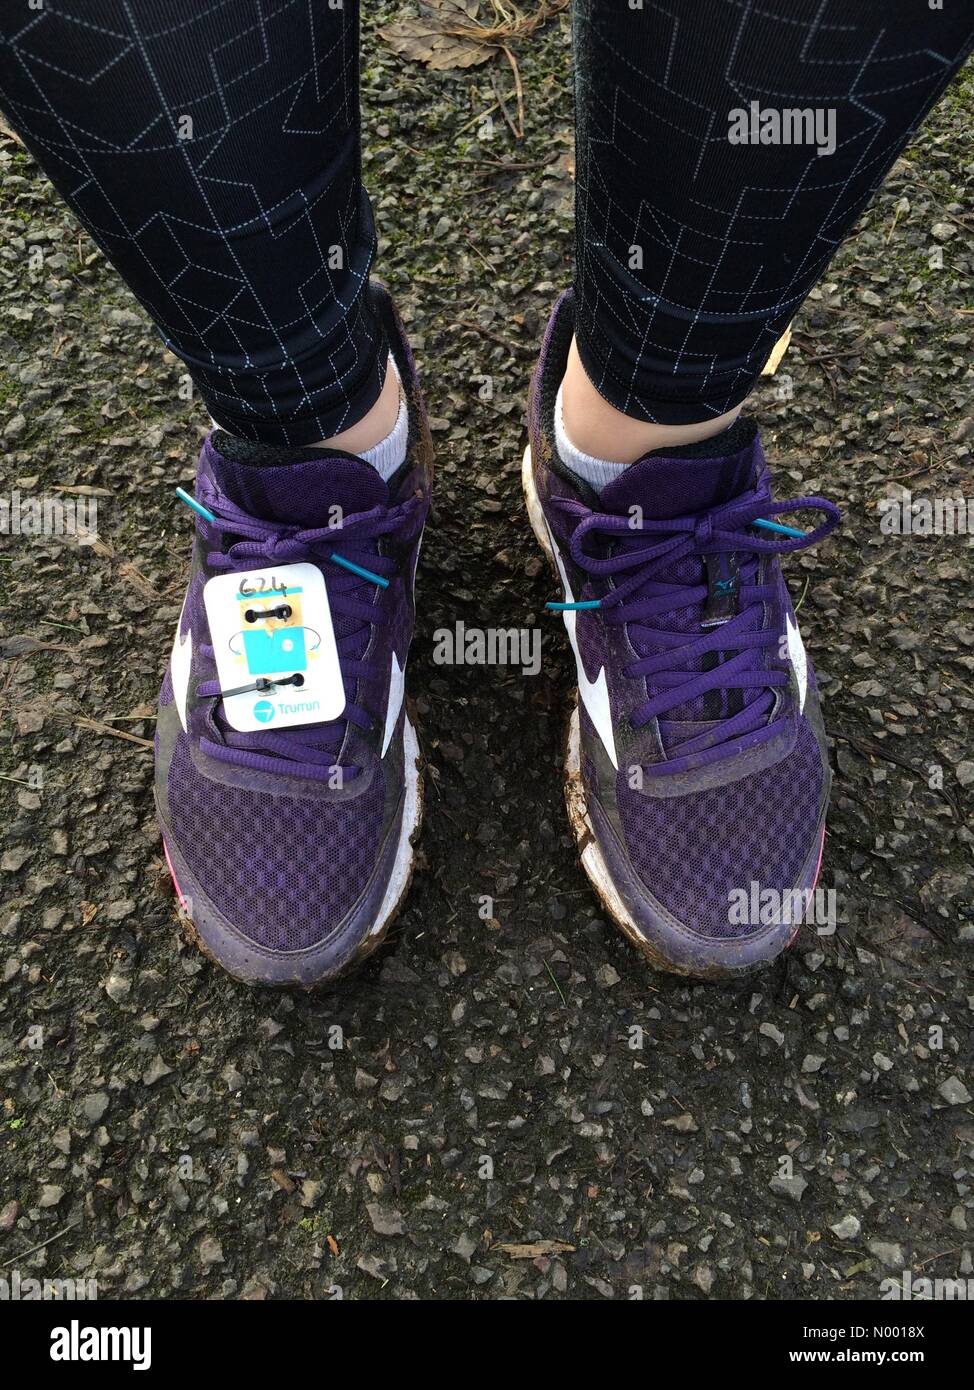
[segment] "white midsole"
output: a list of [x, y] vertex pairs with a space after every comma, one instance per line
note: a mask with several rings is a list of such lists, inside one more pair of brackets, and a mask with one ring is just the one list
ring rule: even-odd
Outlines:
[[417, 736], [407, 714], [404, 723], [404, 755], [405, 801], [395, 863], [374, 924], [367, 935], [372, 936], [382, 931], [396, 911], [409, 883], [415, 854], [413, 837], [419, 823], [422, 809], [420, 793], [419, 748]]
[[[600, 898], [614, 919], [628, 934], [642, 942], [649, 940], [626, 906], [612, 878], [595, 836], [595, 831], [588, 813], [580, 764], [580, 721], [577, 700], [569, 724], [565, 763], [565, 796], [569, 819], [576, 841], [582, 865]], [[530, 445], [527, 445], [522, 462], [522, 483], [529, 520], [536, 538], [554, 568], [554, 559], [544, 513], [535, 487]]]
[[530, 444], [526, 446], [522, 461], [522, 486], [529, 520], [536, 539], [548, 558], [550, 564], [554, 567], [555, 563], [546, 521], [534, 483], [531, 449]]
[[570, 716], [565, 763], [565, 795], [569, 818], [576, 841], [582, 865], [594, 888], [613, 919], [627, 934], [641, 942], [650, 941], [628, 909], [612, 877], [596, 838], [594, 828], [588, 813], [580, 762], [580, 724], [577, 703]]

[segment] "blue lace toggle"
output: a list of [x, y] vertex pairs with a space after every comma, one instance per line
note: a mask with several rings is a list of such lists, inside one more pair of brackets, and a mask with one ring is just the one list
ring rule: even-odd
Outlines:
[[806, 533], [799, 529], [765, 519], [758, 518], [749, 523], [755, 527], [768, 530], [795, 538], [800, 538], [804, 537]]
[[601, 599], [584, 601], [577, 601], [569, 603], [559, 602], [549, 602], [545, 604], [545, 608], [552, 611], [559, 612], [598, 609], [601, 605]]
[[384, 589], [389, 587], [389, 580], [347, 559], [336, 552], [332, 552], [329, 557], [336, 564], [359, 577], [374, 583]]
[[175, 490], [177, 497], [205, 520], [211, 523], [216, 521], [214, 514], [207, 509], [183, 489], [177, 486]]

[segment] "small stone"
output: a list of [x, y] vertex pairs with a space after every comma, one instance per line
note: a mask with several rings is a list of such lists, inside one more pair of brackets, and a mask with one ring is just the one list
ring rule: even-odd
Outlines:
[[64, 1191], [63, 1187], [53, 1184], [43, 1184], [39, 1201], [40, 1208], [50, 1208], [58, 1205], [64, 1197]]
[[143, 320], [135, 312], [125, 309], [112, 308], [108, 313], [108, 322], [114, 326], [125, 328], [137, 328], [145, 326]]
[[848, 1241], [857, 1238], [861, 1231], [861, 1223], [855, 1215], [847, 1214], [829, 1227], [840, 1240]]
[[107, 1093], [99, 1092], [86, 1095], [83, 1102], [83, 1115], [90, 1125], [94, 1125], [100, 1122], [108, 1109], [110, 1101]]
[[826, 1058], [813, 1054], [807, 1054], [803, 1061], [801, 1069], [803, 1073], [808, 1074], [818, 1072], [825, 1062]]
[[6, 851], [0, 859], [0, 871], [7, 872], [18, 872], [30, 858], [33, 852], [31, 848], [22, 846]]
[[939, 1093], [946, 1102], [951, 1105], [964, 1105], [971, 1102], [971, 1094], [958, 1077], [954, 1075], [947, 1079], [938, 1089]]
[[596, 973], [596, 979], [600, 986], [604, 988], [610, 988], [619, 983], [622, 977], [618, 973], [611, 965], [607, 964], [599, 968]]
[[382, 986], [397, 985], [409, 987], [419, 984], [421, 976], [393, 955], [384, 961], [380, 970], [379, 979]]
[[107, 918], [112, 921], [121, 921], [132, 915], [136, 911], [137, 905], [133, 899], [125, 898], [112, 903], [107, 908]]
[[707, 1265], [700, 1265], [695, 1268], [692, 1277], [693, 1282], [705, 1295], [709, 1295], [713, 1285], [714, 1277], [712, 1269]]
[[902, 1248], [899, 1244], [873, 1239], [866, 1244], [870, 1253], [888, 1268], [902, 1270], [904, 1266], [904, 1256]]
[[398, 1210], [386, 1207], [379, 1203], [368, 1203], [366, 1208], [376, 1234], [388, 1236], [404, 1235], [404, 1228], [402, 1215]]
[[379, 1094], [383, 1100], [394, 1102], [400, 1099], [406, 1088], [406, 1080], [401, 1074], [385, 1077], [380, 1087]]
[[692, 1114], [688, 1113], [684, 1113], [676, 1117], [664, 1121], [664, 1126], [672, 1128], [682, 1133], [698, 1132], [698, 1126]]
[[321, 1181], [309, 1179], [304, 1179], [301, 1184], [300, 1193], [301, 1206], [306, 1209], [313, 1209], [317, 1204], [326, 1185]]
[[131, 976], [112, 971], [105, 983], [105, 991], [114, 1003], [120, 1003], [129, 996], [132, 986]]
[[453, 1252], [466, 1262], [469, 1263], [473, 1254], [477, 1247], [477, 1242], [474, 1238], [467, 1234], [463, 1234], [457, 1240], [451, 1248]]
[[6, 1233], [13, 1229], [20, 1212], [20, 1208], [19, 1203], [15, 1200], [11, 1200], [6, 1202], [0, 1211], [0, 1232]]
[[974, 785], [974, 761], [965, 760], [958, 763], [956, 770], [957, 779], [962, 787], [966, 787]]
[[759, 1030], [760, 1034], [767, 1037], [776, 1043], [780, 1047], [785, 1041], [784, 1035], [773, 1023], [767, 1022], [760, 1025]]
[[206, 1236], [200, 1242], [198, 1251], [201, 1264], [206, 1268], [225, 1262], [220, 1240], [211, 1236]]
[[777, 1195], [783, 1196], [796, 1203], [800, 1202], [804, 1193], [808, 1186], [807, 1180], [801, 1174], [796, 1174], [788, 1179], [777, 1174], [771, 1180], [769, 1185], [772, 1191]]
[[148, 1086], [153, 1084], [171, 1073], [172, 1069], [166, 1064], [161, 1055], [156, 1053], [142, 1077], [143, 1083]]

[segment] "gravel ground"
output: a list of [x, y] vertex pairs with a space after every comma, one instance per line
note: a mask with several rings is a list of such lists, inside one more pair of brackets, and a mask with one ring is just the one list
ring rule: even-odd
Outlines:
[[[30, 160], [11, 140], [0, 143], [0, 351], [10, 370], [0, 381], [6, 490], [98, 499], [99, 542], [2, 537], [0, 751], [5, 830], [0, 871], [0, 1264], [39, 1277], [96, 1278], [102, 1297], [285, 1298], [875, 1298], [890, 1275], [971, 1276], [974, 1216], [972, 897], [974, 614], [970, 538], [882, 534], [876, 500], [904, 487], [923, 497], [971, 494], [974, 84], [970, 67], [897, 167], [801, 316], [779, 377], [756, 400], [781, 494], [825, 492], [844, 508], [842, 533], [787, 566], [826, 703], [836, 781], [822, 883], [836, 892], [841, 921], [831, 937], [810, 931], [769, 971], [735, 987], [694, 985], [651, 973], [605, 919], [577, 864], [561, 798], [561, 741], [574, 672], [561, 624], [542, 615], [552, 587], [521, 508], [518, 473], [526, 386], [546, 314], [570, 273], [572, 185], [567, 23], [562, 17], [520, 47], [527, 136], [516, 142], [499, 108], [488, 139], [477, 117], [513, 86], [507, 65], [432, 75], [366, 36], [367, 170], [381, 231], [380, 272], [400, 301], [424, 375], [439, 448], [437, 493], [421, 571], [421, 617], [409, 672], [429, 767], [420, 870], [389, 945], [352, 979], [315, 998], [247, 992], [210, 965], [182, 936], [154, 822], [148, 740], [187, 569], [190, 525], [171, 488], [190, 484], [204, 418], [180, 397], [181, 369]], [[455, 624], [544, 627], [542, 672], [435, 665], [433, 633]]]

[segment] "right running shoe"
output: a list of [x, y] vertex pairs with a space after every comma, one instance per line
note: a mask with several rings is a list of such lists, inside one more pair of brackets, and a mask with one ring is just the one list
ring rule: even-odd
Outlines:
[[409, 428], [407, 460], [388, 482], [368, 462], [339, 450], [254, 446], [216, 430], [204, 444], [191, 506], [197, 514], [193, 569], [160, 699], [156, 746], [156, 799], [166, 855], [190, 933], [205, 952], [235, 977], [247, 983], [312, 987], [332, 979], [381, 942], [408, 888], [421, 816], [422, 790], [417, 739], [404, 702], [404, 672], [414, 624], [414, 583], [421, 536], [430, 501], [432, 448], [416, 373], [398, 318], [386, 292], [374, 284], [368, 290], [383, 321], [408, 405]]
[[[776, 504], [756, 427], [742, 420], [716, 440], [638, 460], [597, 494], [558, 457], [553, 412], [574, 330], [573, 295], [568, 291], [555, 306], [531, 388], [523, 483], [531, 526], [560, 576], [564, 619], [578, 668], [579, 698], [570, 720], [566, 760], [566, 801], [583, 866], [611, 917], [656, 968], [700, 978], [733, 977], [774, 958], [791, 942], [809, 912], [822, 858], [830, 775], [818, 694], [777, 557], [823, 540], [841, 519], [833, 503], [813, 496]], [[797, 510], [824, 513], [825, 520], [807, 534], [776, 519]]]

